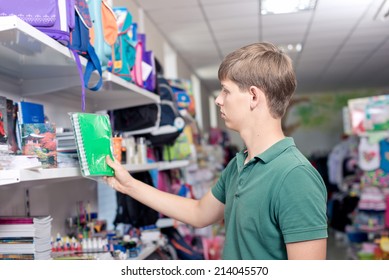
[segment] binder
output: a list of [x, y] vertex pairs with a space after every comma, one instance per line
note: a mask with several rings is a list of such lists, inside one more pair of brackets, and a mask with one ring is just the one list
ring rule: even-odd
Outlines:
[[105, 159], [108, 154], [113, 160], [112, 131], [108, 114], [80, 113], [70, 113], [70, 117], [74, 133], [81, 171], [84, 177], [103, 176], [113, 176], [114, 172], [112, 168], [107, 165]]
[[44, 106], [41, 104], [23, 101], [20, 101], [18, 104], [19, 109], [18, 112], [18, 118], [19, 124], [34, 123], [44, 123]]

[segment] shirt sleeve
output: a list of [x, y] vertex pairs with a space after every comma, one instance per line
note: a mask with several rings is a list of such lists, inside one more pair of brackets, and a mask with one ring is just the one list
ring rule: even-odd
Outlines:
[[226, 179], [226, 175], [229, 171], [229, 164], [222, 172], [220, 177], [216, 183], [211, 190], [211, 191], [215, 198], [219, 200], [221, 203], [225, 204], [226, 200], [226, 185], [225, 183]]
[[327, 192], [323, 181], [317, 171], [307, 166], [301, 165], [292, 169], [287, 175], [280, 189], [275, 209], [281, 230], [284, 237], [285, 243], [304, 241], [325, 238], [328, 236], [327, 229], [327, 217], [326, 213], [327, 197]]

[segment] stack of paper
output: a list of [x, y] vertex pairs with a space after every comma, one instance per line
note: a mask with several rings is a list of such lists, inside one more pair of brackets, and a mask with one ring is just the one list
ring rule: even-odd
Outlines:
[[0, 259], [51, 259], [51, 224], [52, 218], [48, 216], [46, 217], [0, 217]]

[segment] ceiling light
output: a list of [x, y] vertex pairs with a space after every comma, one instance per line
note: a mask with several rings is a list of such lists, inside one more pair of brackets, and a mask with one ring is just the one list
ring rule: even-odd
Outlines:
[[389, 20], [389, 2], [388, 0], [384, 0], [379, 9], [375, 17], [376, 20], [380, 20], [382, 21]]
[[312, 10], [315, 8], [317, 0], [261, 0], [261, 13], [262, 15], [271, 14], [276, 14], [293, 13], [303, 11], [307, 11]]
[[282, 45], [278, 45], [278, 49], [279, 48], [285, 53], [290, 53], [301, 52], [302, 50], [302, 44], [300, 43], [296, 43], [298, 44], [290, 44]]

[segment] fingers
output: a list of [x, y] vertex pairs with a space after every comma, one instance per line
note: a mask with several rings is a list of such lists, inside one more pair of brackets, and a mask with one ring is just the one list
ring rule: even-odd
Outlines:
[[114, 160], [113, 162], [109, 155], [106, 156], [106, 161], [109, 166], [113, 168], [114, 162]]
[[115, 177], [107, 177], [105, 180], [106, 184], [110, 186], [111, 188], [116, 189], [114, 188], [118, 185], [117, 184]]
[[117, 166], [121, 166], [120, 162], [118, 161], [117, 160], [115, 157], [113, 161], [112, 159], [108, 154], [106, 157], [106, 161], [109, 166], [113, 168], [116, 166], [117, 168]]

